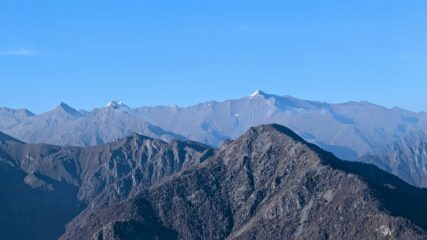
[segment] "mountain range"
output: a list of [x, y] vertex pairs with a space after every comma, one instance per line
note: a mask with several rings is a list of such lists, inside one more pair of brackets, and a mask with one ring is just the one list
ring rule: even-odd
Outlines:
[[[367, 102], [349, 102], [337, 104], [299, 99], [289, 96], [281, 96], [269, 94], [259, 90], [250, 95], [239, 99], [220, 102], [212, 101], [186, 107], [170, 106], [159, 106], [131, 108], [119, 101], [112, 101], [104, 108], [96, 108], [91, 111], [77, 110], [63, 103], [53, 110], [42, 114], [36, 115], [25, 109], [0, 108], [0, 130], [25, 142], [75, 146], [89, 146], [101, 144], [127, 136], [133, 132], [168, 141], [174, 139], [183, 140], [188, 139], [216, 147], [229, 139], [234, 139], [253, 126], [275, 123], [287, 126], [305, 139], [333, 153], [341, 159], [362, 161], [374, 164], [416, 186], [427, 186], [427, 155], [425, 150], [427, 126], [427, 113], [417, 113], [397, 108], [387, 108]], [[402, 141], [402, 139], [412, 139], [416, 136], [416, 140]]]
[[173, 140], [168, 142], [136, 134], [105, 144], [87, 147], [58, 146], [45, 144], [27, 144], [5, 134], [0, 134], [0, 195], [0, 239], [118, 239], [349, 239], [427, 239], [427, 190], [412, 186], [392, 175], [369, 164], [342, 160], [303, 139], [290, 129], [278, 124], [254, 126], [235, 140], [226, 142], [218, 149], [197, 142]]

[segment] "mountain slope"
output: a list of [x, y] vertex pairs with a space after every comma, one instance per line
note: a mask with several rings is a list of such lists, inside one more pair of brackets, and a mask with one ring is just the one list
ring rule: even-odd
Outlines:
[[36, 172], [26, 172], [16, 165], [16, 161], [5, 148], [12, 145], [16, 146], [25, 144], [4, 134], [0, 134], [0, 222], [0, 239], [55, 239], [64, 232], [65, 224], [69, 221], [83, 209], [83, 204], [79, 203], [77, 196], [78, 188], [71, 184], [56, 180], [50, 177], [41, 175]]
[[0, 132], [0, 141], [5, 142], [11, 142], [22, 143], [22, 144], [25, 143], [21, 141], [6, 134], [2, 132]]
[[228, 144], [216, 155], [204, 162], [169, 177], [145, 190], [137, 196], [109, 207], [85, 213], [70, 223], [61, 239], [161, 239], [160, 233], [167, 232], [171, 238], [192, 239], [366, 239], [425, 239], [427, 227], [427, 210], [424, 206], [427, 196], [427, 191], [410, 186], [401, 180], [375, 167], [366, 164], [342, 161], [314, 145], [308, 143], [287, 128], [277, 125], [263, 125], [250, 130], [236, 140]]
[[360, 161], [376, 165], [381, 168], [398, 176], [412, 185], [427, 186], [427, 180], [426, 176], [427, 172], [427, 134], [420, 131], [418, 132], [412, 132], [402, 137], [401, 139], [390, 144], [385, 145], [369, 152], [358, 159]]

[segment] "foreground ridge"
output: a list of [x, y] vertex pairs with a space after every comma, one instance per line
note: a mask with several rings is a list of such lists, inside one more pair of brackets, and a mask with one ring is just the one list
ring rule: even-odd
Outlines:
[[427, 226], [427, 210], [424, 204], [427, 200], [427, 190], [411, 186], [396, 177], [368, 164], [343, 161], [314, 145], [308, 143], [288, 128], [274, 124], [252, 128], [236, 140], [226, 145], [214, 156], [199, 164], [172, 175], [144, 190], [139, 194], [125, 201], [100, 209], [84, 212], [69, 224], [62, 239], [78, 239], [82, 238], [105, 239], [157, 239], [161, 238], [202, 239], [398, 239], [425, 239]]

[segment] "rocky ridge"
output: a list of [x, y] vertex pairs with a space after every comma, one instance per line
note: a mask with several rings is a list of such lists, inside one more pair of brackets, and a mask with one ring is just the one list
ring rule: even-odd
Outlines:
[[313, 145], [305, 141], [289, 129], [279, 125], [263, 125], [251, 129], [241, 137], [225, 146], [214, 156], [201, 163], [165, 178], [134, 197], [106, 208], [85, 212], [69, 224], [62, 239], [77, 239], [81, 238], [104, 239], [277, 239], [425, 239], [427, 226], [426, 209], [423, 204], [427, 199], [427, 191], [413, 187], [396, 177], [368, 164], [343, 161]]

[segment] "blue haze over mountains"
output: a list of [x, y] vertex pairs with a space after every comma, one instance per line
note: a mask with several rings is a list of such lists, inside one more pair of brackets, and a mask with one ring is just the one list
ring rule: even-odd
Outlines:
[[109, 142], [136, 132], [148, 136], [168, 141], [175, 139], [182, 140], [187, 139], [201, 142], [218, 148], [226, 139], [234, 139], [251, 127], [262, 124], [277, 123], [288, 127], [307, 140], [333, 153], [340, 158], [371, 163], [400, 177], [414, 185], [427, 187], [427, 135], [427, 113], [417, 113], [397, 108], [387, 108], [367, 102], [349, 102], [337, 104], [304, 100], [289, 96], [279, 96], [258, 90], [252, 94], [241, 98], [221, 102], [211, 101], [187, 107], [169, 106], [145, 106], [131, 109], [122, 102], [114, 101], [101, 108], [96, 108], [91, 111], [77, 110], [63, 103], [51, 111], [36, 115], [25, 109], [0, 108], [0, 131], [29, 143], [46, 143], [60, 145], [90, 146]]

